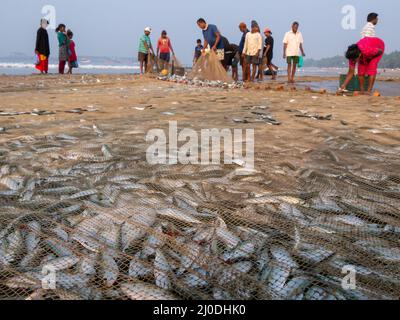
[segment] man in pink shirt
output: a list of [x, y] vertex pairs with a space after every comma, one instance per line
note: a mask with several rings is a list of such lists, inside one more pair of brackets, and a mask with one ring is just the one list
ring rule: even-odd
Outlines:
[[170, 61], [170, 53], [171, 51], [174, 56], [174, 51], [170, 40], [168, 36], [166, 31], [162, 31], [161, 37], [158, 41], [157, 50], [157, 55], [159, 58], [161, 63], [161, 67], [162, 69], [166, 69]]
[[358, 75], [362, 94], [365, 90], [365, 77], [369, 75], [369, 80], [368, 93], [370, 94], [373, 89], [378, 71], [378, 65], [385, 51], [385, 45], [384, 41], [376, 37], [365, 37], [356, 44], [350, 46], [346, 54], [346, 57], [349, 61], [349, 71], [345, 82], [339, 90], [340, 92], [344, 91], [354, 76], [357, 63], [358, 63]]

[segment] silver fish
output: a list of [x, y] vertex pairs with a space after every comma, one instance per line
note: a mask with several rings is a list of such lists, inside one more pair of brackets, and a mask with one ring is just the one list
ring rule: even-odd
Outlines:
[[154, 263], [154, 272], [155, 282], [158, 287], [165, 289], [171, 289], [172, 286], [169, 278], [169, 274], [171, 270], [171, 268], [167, 260], [161, 250], [156, 250], [156, 257]]
[[105, 286], [109, 288], [112, 287], [117, 280], [119, 276], [119, 267], [115, 260], [114, 261], [113, 255], [108, 252], [107, 252], [103, 254], [102, 259], [102, 266], [103, 278]]
[[136, 281], [138, 282], [127, 283], [121, 284], [121, 290], [129, 299], [143, 301], [143, 300], [152, 301], [163, 301], [180, 300], [176, 296], [166, 290], [150, 284], [143, 282]]

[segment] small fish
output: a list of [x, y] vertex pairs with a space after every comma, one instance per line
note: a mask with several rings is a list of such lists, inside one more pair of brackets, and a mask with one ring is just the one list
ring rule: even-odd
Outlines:
[[121, 284], [121, 290], [129, 299], [133, 300], [144, 301], [142, 300], [149, 301], [167, 301], [180, 300], [175, 295], [164, 289], [158, 287], [141, 281], [136, 281], [138, 282], [134, 282]]
[[53, 270], [56, 272], [65, 270], [70, 268], [74, 266], [79, 262], [79, 258], [72, 256], [68, 257], [66, 257], [58, 258], [49, 262], [44, 266], [48, 268], [48, 270]]
[[99, 192], [95, 189], [90, 189], [92, 190], [87, 190], [80, 192], [77, 193], [70, 196], [62, 197], [61, 196], [61, 200], [75, 200], [87, 198], [91, 196], [99, 194], [97, 193]]
[[248, 261], [243, 261], [245, 262], [240, 262], [235, 264], [230, 267], [227, 267], [223, 269], [220, 276], [217, 282], [221, 285], [225, 285], [230, 282], [235, 280], [236, 278], [242, 274], [247, 274], [253, 267], [253, 263]]
[[155, 282], [158, 287], [165, 289], [171, 289], [172, 286], [169, 278], [169, 274], [171, 270], [171, 268], [164, 255], [160, 249], [156, 250], [156, 257], [154, 263], [154, 272]]
[[180, 221], [184, 223], [191, 224], [201, 224], [201, 222], [193, 217], [192, 215], [187, 214], [183, 211], [176, 209], [168, 208], [164, 208], [166, 209], [158, 209], [157, 212], [158, 215]]
[[129, 272], [128, 273], [130, 277], [135, 278], [144, 278], [150, 276], [152, 272], [152, 269], [143, 262], [140, 258], [140, 253], [139, 253], [137, 254], [136, 254], [134, 259], [130, 262]]
[[103, 278], [105, 286], [109, 288], [112, 287], [117, 280], [119, 276], [119, 267], [112, 255], [108, 252], [107, 252], [103, 254], [102, 259], [102, 266]]
[[273, 257], [273, 258], [281, 264], [286, 266], [289, 268], [298, 268], [298, 264], [294, 261], [290, 254], [283, 246], [276, 245], [272, 246], [270, 250]]
[[5, 186], [9, 189], [14, 191], [18, 191], [22, 189], [24, 186], [24, 179], [21, 177], [5, 177], [0, 179], [0, 184], [4, 185]]
[[101, 149], [102, 152], [106, 160], [110, 160], [114, 158], [113, 154], [112, 153], [111, 148], [107, 145], [103, 145]]
[[227, 262], [232, 261], [239, 259], [248, 258], [255, 252], [255, 244], [249, 241], [244, 243], [240, 245], [234, 250], [230, 252], [226, 252], [222, 255], [222, 259]]

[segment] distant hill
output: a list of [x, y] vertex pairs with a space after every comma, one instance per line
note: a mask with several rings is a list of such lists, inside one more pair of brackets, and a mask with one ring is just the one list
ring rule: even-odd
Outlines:
[[[329, 58], [324, 58], [319, 60], [311, 59], [306, 59], [304, 63], [304, 67], [321, 67], [319, 68], [327, 67], [347, 67], [348, 63], [347, 59], [343, 56], [337, 56]], [[380, 68], [395, 69], [400, 67], [400, 54], [399, 50], [389, 54], [385, 54], [382, 59], [380, 64]]]

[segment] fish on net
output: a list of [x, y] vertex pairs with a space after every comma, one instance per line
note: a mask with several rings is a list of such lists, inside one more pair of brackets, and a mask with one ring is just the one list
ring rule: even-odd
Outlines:
[[[379, 184], [374, 182], [376, 172], [367, 177], [357, 172], [347, 176], [335, 175], [335, 160], [331, 158], [329, 170], [311, 171], [318, 165], [310, 163], [310, 169], [291, 170], [291, 185], [266, 170], [237, 175], [237, 165], [195, 166], [149, 166], [144, 159], [131, 160], [140, 151], [125, 147], [129, 143], [122, 136], [109, 138], [104, 129], [102, 141], [90, 140], [70, 143], [47, 138], [18, 142], [18, 149], [9, 149], [2, 157], [0, 185], [0, 299], [56, 299], [67, 300], [90, 299], [142, 300], [207, 299], [226, 300], [281, 299], [296, 300], [398, 299], [400, 295], [399, 284], [400, 255], [399, 248], [400, 221], [397, 209], [400, 205], [400, 180], [394, 176], [382, 177]], [[357, 288], [348, 290], [342, 286], [343, 271], [352, 265], [357, 274]], [[322, 151], [313, 158], [330, 159]], [[43, 149], [41, 153], [31, 153], [32, 148]]]

